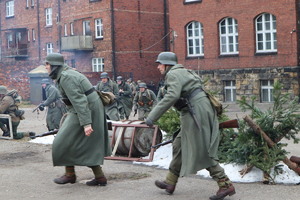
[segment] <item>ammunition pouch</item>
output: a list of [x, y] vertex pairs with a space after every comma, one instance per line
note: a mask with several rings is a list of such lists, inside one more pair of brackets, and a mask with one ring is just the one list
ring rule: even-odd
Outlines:
[[153, 105], [153, 100], [152, 100], [148, 102], [148, 105], [151, 106]]
[[140, 101], [138, 101], [138, 103], [140, 106], [144, 106], [144, 103]]
[[64, 105], [71, 106], [72, 105], [71, 101], [67, 98], [62, 98], [61, 100], [66, 104]]
[[181, 97], [181, 98], [177, 100], [177, 102], [172, 106], [174, 107], [179, 111], [180, 111], [184, 108], [188, 106], [188, 99], [186, 98]]

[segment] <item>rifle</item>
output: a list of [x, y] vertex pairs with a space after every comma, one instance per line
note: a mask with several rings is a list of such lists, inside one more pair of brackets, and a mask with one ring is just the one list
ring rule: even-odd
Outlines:
[[[230, 120], [219, 123], [219, 129], [228, 128], [239, 128], [238, 120], [236, 119], [232, 119], [234, 120]], [[180, 128], [173, 133], [173, 138], [167, 141], [157, 144], [153, 146], [151, 146], [151, 148], [155, 148], [156, 149], [160, 147], [161, 146], [168, 145], [166, 144], [172, 143], [175, 138], [179, 133], [181, 129]]]
[[38, 111], [40, 104], [38, 106], [33, 109], [32, 113], [35, 113], [33, 112]]
[[34, 136], [30, 136], [31, 139], [34, 139], [38, 137], [42, 137], [50, 135], [52, 135], [56, 134], [59, 130], [58, 129], [54, 129], [54, 130], [42, 133], [43, 134], [36, 135]]
[[[53, 135], [58, 133], [59, 129], [54, 129], [54, 130], [46, 132], [43, 133], [38, 135], [32, 136], [29, 137], [32, 139], [34, 139], [38, 137], [42, 137], [50, 135]], [[107, 122], [107, 124], [108, 130], [112, 130], [112, 122]]]

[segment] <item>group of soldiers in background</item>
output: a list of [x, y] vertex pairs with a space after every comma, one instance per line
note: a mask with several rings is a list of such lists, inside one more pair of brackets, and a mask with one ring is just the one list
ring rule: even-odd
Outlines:
[[115, 83], [110, 77], [107, 72], [103, 72], [100, 76], [101, 81], [96, 85], [96, 90], [105, 92], [109, 92], [113, 93], [116, 97], [114, 103], [113, 103], [104, 107], [107, 115], [109, 119], [115, 121], [124, 120], [128, 120], [131, 112], [134, 111], [134, 116], [138, 113], [138, 120], [142, 120], [146, 119], [147, 115], [151, 111], [152, 107], [156, 105], [157, 101], [157, 98], [154, 92], [147, 87], [146, 83], [139, 80], [138, 79], [137, 84], [130, 78], [125, 82], [122, 76], [118, 76]]

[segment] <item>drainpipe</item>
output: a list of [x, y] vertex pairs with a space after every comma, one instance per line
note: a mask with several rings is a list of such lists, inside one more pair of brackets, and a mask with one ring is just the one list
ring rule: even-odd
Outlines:
[[40, 9], [39, 4], [39, 0], [37, 0], [37, 26], [38, 42], [38, 51], [39, 61], [41, 61], [41, 47], [40, 32], [40, 14], [39, 7]]
[[[300, 97], [300, 62], [299, 58], [300, 54], [300, 44], [299, 39], [300, 41], [300, 35], [299, 30], [300, 32], [300, 26], [299, 22], [300, 18], [298, 17], [300, 17], [299, 13], [300, 9], [300, 2], [298, 1], [296, 1], [296, 23], [295, 21], [296, 25], [296, 40], [297, 40], [296, 44], [297, 48], [296, 46], [297, 56], [297, 66], [298, 70], [297, 71], [298, 75], [297, 73], [298, 81], [298, 97]], [[293, 32], [290, 33], [293, 34]], [[300, 98], [299, 101], [300, 103]], [[293, 42], [292, 40], [291, 42]]]
[[[164, 0], [164, 35], [167, 35], [169, 31], [168, 17], [167, 12], [168, 14], [168, 7], [167, 0]], [[164, 40], [165, 51], [169, 51], [170, 49], [169, 50], [169, 45], [168, 41], [170, 41], [169, 38], [169, 36], [167, 36]]]
[[[2, 20], [1, 15], [1, 11], [0, 14], [0, 63], [2, 59], [2, 25], [1, 24]], [[1, 2], [0, 5], [1, 7]]]
[[111, 13], [111, 38], [112, 44], [111, 42], [112, 48], [112, 72], [114, 80], [116, 80], [117, 71], [116, 68], [118, 67], [116, 67], [115, 50], [115, 37], [114, 30], [115, 26], [114, 11], [114, 1], [112, 0], [110, 1]]
[[61, 19], [61, 9], [60, 0], [57, 0], [58, 8], [58, 20], [57, 18], [58, 22], [58, 41], [59, 53], [61, 53], [61, 39], [62, 33], [61, 35], [62, 30]]

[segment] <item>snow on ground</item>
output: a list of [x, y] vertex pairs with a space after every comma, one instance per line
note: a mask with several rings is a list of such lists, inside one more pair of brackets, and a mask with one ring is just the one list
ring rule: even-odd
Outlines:
[[[242, 177], [238, 172], [245, 167], [241, 165], [229, 164], [221, 164], [222, 167], [224, 167], [226, 173], [233, 182], [243, 182], [247, 183], [254, 182], [261, 182], [263, 177], [262, 171], [256, 168], [254, 168], [248, 173]], [[135, 164], [145, 165], [149, 166], [153, 166], [159, 168], [168, 169], [170, 163], [172, 158], [172, 144], [168, 144], [157, 149], [154, 154], [153, 161], [151, 162], [132, 162]], [[282, 163], [283, 167], [283, 173], [276, 176], [275, 179], [275, 183], [282, 184], [296, 184], [300, 183], [300, 176], [293, 171], [288, 168], [284, 163]], [[39, 137], [30, 141], [30, 142], [34, 143], [47, 144], [52, 144], [54, 137], [53, 135], [49, 135], [51, 136]], [[209, 174], [207, 170], [201, 170], [196, 174], [202, 177], [209, 178]]]

